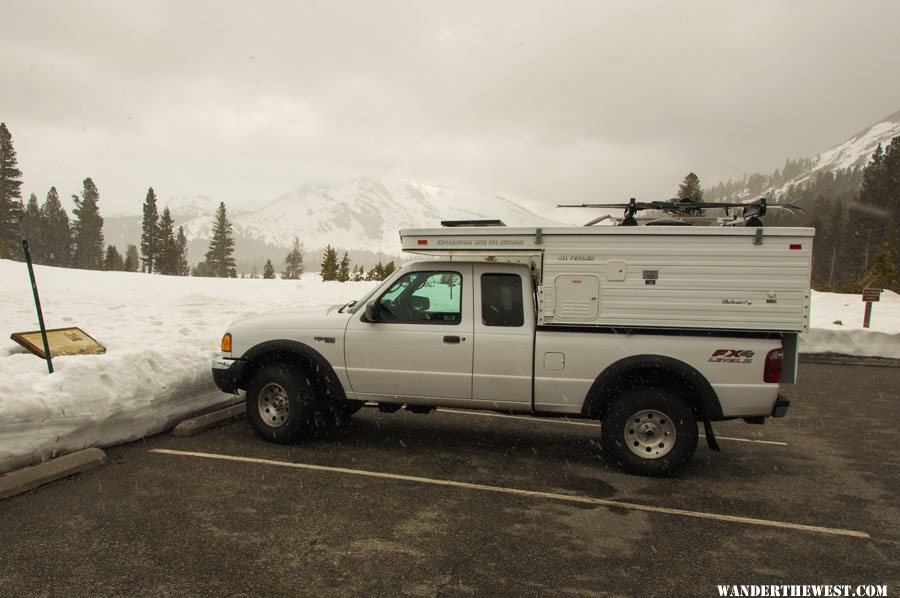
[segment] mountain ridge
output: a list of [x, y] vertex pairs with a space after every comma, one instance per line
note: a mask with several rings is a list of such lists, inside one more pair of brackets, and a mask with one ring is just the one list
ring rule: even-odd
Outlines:
[[[754, 199], [764, 195], [779, 200], [792, 188], [812, 182], [821, 173], [865, 167], [879, 144], [887, 148], [893, 138], [900, 135], [900, 111], [897, 111], [852, 135], [842, 142], [811, 158], [802, 158], [796, 161], [787, 159], [784, 172], [777, 170], [772, 175], [756, 172], [737, 181], [720, 182], [708, 188], [707, 196], [709, 200], [732, 200], [736, 201]], [[786, 176], [789, 166], [795, 171]]]
[[[441, 220], [478, 219], [502, 219], [507, 225], [556, 226], [572, 224], [541, 215], [502, 195], [450, 188], [402, 178], [357, 178], [337, 186], [305, 186], [281, 195], [255, 208], [228, 211], [234, 229], [237, 261], [256, 265], [267, 258], [279, 263], [297, 236], [307, 253], [307, 265], [318, 258], [327, 244], [341, 251], [348, 251], [354, 259], [363, 254], [372, 264], [382, 258], [391, 259], [401, 255], [398, 231], [403, 228], [439, 226]], [[160, 211], [168, 204], [178, 227], [182, 225], [189, 242], [189, 261], [194, 264], [201, 259], [211, 234], [214, 210], [219, 203], [208, 197], [178, 198], [169, 202], [159, 201]], [[140, 236], [140, 216], [120, 216], [107, 219], [104, 229], [109, 243], [136, 244]]]

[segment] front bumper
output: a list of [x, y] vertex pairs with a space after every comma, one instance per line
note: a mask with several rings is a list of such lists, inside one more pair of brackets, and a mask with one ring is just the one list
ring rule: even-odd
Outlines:
[[242, 378], [247, 362], [240, 359], [230, 359], [222, 357], [215, 357], [212, 363], [212, 377], [217, 387], [224, 392], [229, 393], [237, 394], [240, 386], [242, 382]]
[[772, 413], [772, 417], [779, 418], [785, 417], [785, 416], [790, 405], [790, 400], [779, 394], [776, 400], [774, 408]]

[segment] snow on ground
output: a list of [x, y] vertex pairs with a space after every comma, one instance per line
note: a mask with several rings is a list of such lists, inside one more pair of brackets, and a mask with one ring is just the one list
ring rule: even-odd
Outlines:
[[[34, 330], [38, 327], [25, 264], [0, 259], [0, 472], [42, 460], [55, 454], [91, 446], [107, 446], [159, 432], [216, 400], [211, 385], [210, 362], [229, 323], [248, 314], [284, 307], [338, 304], [363, 296], [375, 283], [322, 283], [316, 275], [306, 275], [301, 281], [191, 278], [108, 272], [90, 272], [39, 266], [35, 268], [48, 328], [78, 326], [108, 348], [105, 355], [55, 357], [55, 374], [47, 375], [46, 364], [9, 339], [10, 333]], [[813, 293], [812, 331], [803, 338], [800, 350], [900, 358], [900, 296], [885, 291], [881, 302], [874, 305], [872, 330], [862, 330], [863, 304], [858, 295]]]
[[810, 332], [801, 336], [800, 351], [804, 353], [837, 353], [846, 355], [886, 357], [900, 360], [900, 295], [887, 290], [882, 293], [880, 301], [872, 303], [871, 328], [863, 328], [865, 304], [859, 294], [845, 294], [812, 292], [811, 323]]
[[323, 283], [313, 274], [300, 281], [188, 278], [113, 272], [93, 272], [36, 266], [35, 270], [47, 328], [78, 326], [108, 349], [105, 355], [64, 356], [53, 359], [54, 375], [48, 375], [45, 363], [9, 339], [11, 333], [38, 329], [27, 270], [23, 264], [0, 259], [0, 472], [47, 459], [55, 453], [133, 440], [163, 430], [218, 398], [211, 391], [210, 362], [229, 323], [246, 315], [281, 307], [342, 303], [360, 297], [376, 283]]

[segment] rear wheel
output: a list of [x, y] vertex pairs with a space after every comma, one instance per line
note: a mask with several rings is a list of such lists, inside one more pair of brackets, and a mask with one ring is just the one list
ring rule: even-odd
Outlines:
[[624, 471], [641, 475], [660, 476], [671, 475], [687, 463], [695, 451], [698, 440], [697, 421], [690, 407], [682, 400], [667, 390], [660, 388], [642, 388], [627, 391], [609, 404], [604, 415], [601, 430], [603, 448]]
[[284, 444], [297, 441], [312, 424], [315, 414], [316, 394], [310, 380], [304, 372], [297, 368], [279, 365], [270, 365], [263, 368], [257, 373], [247, 391], [246, 400], [246, 413], [251, 425], [259, 436], [268, 441]]

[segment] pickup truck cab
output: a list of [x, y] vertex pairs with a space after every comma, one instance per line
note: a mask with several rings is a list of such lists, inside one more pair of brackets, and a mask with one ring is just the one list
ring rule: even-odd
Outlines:
[[[779, 394], [779, 381], [794, 382], [797, 334], [785, 331], [690, 327], [600, 325], [604, 312], [623, 320], [625, 312], [611, 303], [607, 313], [600, 296], [614, 295], [613, 289], [634, 274], [636, 292], [661, 291], [666, 269], [648, 275], [643, 265], [634, 270], [625, 259], [606, 260], [602, 275], [586, 275], [584, 266], [572, 267], [570, 259], [554, 259], [548, 247], [538, 262], [510, 263], [473, 258], [463, 261], [442, 259], [408, 263], [358, 301], [316, 310], [283, 310], [254, 316], [232, 323], [223, 339], [221, 355], [214, 360], [212, 374], [223, 392], [246, 391], [247, 417], [258, 435], [277, 444], [297, 441], [314, 426], [338, 422], [371, 401], [387, 413], [403, 407], [424, 414], [438, 406], [599, 419], [601, 447], [611, 460], [630, 473], [668, 476], [689, 461], [698, 443], [698, 425], [704, 425], [708, 444], [717, 450], [710, 422], [740, 418], [753, 423], [784, 416], [790, 403]], [[722, 304], [716, 295], [715, 306], [749, 307], [727, 297]], [[756, 292], [744, 289], [740, 301], [756, 302]], [[556, 262], [567, 266], [548, 280]], [[767, 290], [762, 297], [780, 297], [780, 291]], [[754, 321], [756, 312], [744, 311], [749, 321]]]

